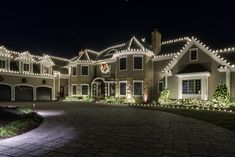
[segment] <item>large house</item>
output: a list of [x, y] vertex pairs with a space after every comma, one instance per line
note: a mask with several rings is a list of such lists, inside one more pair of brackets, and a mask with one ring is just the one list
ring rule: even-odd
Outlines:
[[68, 59], [47, 55], [40, 56], [32, 54], [28, 52], [16, 52], [8, 50], [4, 47], [0, 47], [0, 101], [43, 101], [56, 100], [61, 97], [77, 95], [82, 96], [90, 96], [96, 98], [104, 98], [110, 96], [125, 98], [131, 101], [142, 101], [146, 102], [157, 98], [159, 94], [164, 88], [168, 88], [171, 93], [171, 97], [176, 99], [189, 98], [197, 98], [205, 100], [211, 99], [214, 92], [218, 84], [222, 82], [226, 83], [232, 98], [235, 98], [235, 47], [218, 50], [213, 50], [197, 39], [193, 37], [186, 37], [162, 42], [160, 33], [156, 30], [152, 34], [152, 41], [150, 45], [143, 39], [138, 39], [134, 36], [127, 42], [109, 47], [99, 52], [87, 49], [80, 52], [78, 56]]

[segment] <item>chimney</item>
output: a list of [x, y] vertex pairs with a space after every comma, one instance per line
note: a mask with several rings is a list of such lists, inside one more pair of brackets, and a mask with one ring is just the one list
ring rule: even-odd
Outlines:
[[156, 29], [152, 32], [151, 36], [152, 34], [151, 44], [152, 42], [152, 49], [154, 53], [154, 54], [158, 55], [161, 50], [161, 33]]

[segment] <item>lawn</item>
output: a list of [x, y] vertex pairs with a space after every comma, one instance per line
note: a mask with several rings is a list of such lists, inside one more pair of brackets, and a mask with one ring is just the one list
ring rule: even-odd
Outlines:
[[225, 112], [212, 111], [202, 110], [183, 109], [181, 108], [179, 109], [175, 108], [171, 108], [153, 107], [139, 107], [142, 108], [148, 109], [162, 111], [177, 114], [184, 116], [190, 117], [204, 121], [217, 125], [235, 132], [235, 113]]
[[41, 116], [40, 118], [36, 113], [30, 111], [30, 109], [25, 108], [12, 108], [0, 107], [0, 140], [6, 138], [7, 138], [21, 134], [35, 128], [41, 124], [42, 120]]

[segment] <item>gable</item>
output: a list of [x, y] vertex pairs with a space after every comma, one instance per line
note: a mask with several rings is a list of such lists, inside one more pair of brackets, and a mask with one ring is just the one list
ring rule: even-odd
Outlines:
[[197, 63], [206, 62], [206, 60], [213, 60], [217, 62], [218, 64], [223, 65], [230, 67], [232, 67], [233, 66], [214, 52], [210, 50], [208, 50], [210, 49], [195, 39], [191, 39], [193, 40], [187, 44], [184, 49], [179, 52], [181, 53], [177, 53], [177, 54], [169, 63], [163, 70], [164, 71], [162, 72], [169, 73], [173, 67], [175, 67], [176, 64], [194, 64], [192, 63], [193, 62], [189, 63], [189, 50], [192, 48], [198, 48], [199, 52], [198, 50], [199, 60], [196, 62], [193, 63]]
[[11, 57], [11, 55], [2, 45], [0, 48], [0, 56], [5, 57]]

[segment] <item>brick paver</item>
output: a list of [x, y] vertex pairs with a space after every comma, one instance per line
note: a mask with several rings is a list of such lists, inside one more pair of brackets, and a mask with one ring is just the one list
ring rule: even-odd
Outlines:
[[[17, 157], [30, 157], [34, 156], [53, 157], [71, 157], [75, 156], [98, 157], [129, 156], [138, 157], [148, 156], [181, 157], [205, 157], [212, 156], [235, 157], [235, 133], [208, 123], [178, 115], [150, 110], [114, 105], [105, 105], [73, 103], [51, 102], [45, 103], [36, 103], [37, 111], [44, 117], [44, 121], [40, 127], [22, 135], [0, 141], [0, 156]], [[20, 103], [19, 105], [31, 106], [33, 103]], [[18, 103], [11, 103], [15, 105]]]

